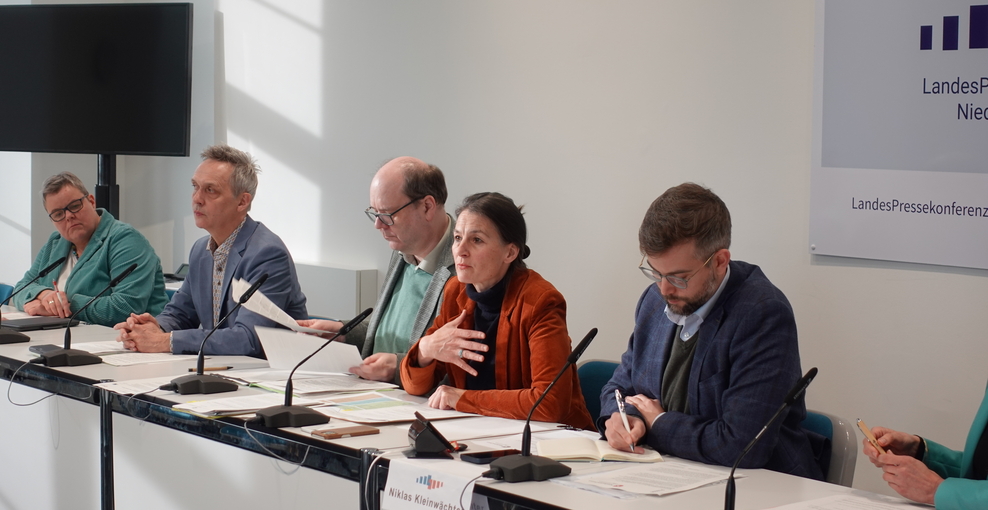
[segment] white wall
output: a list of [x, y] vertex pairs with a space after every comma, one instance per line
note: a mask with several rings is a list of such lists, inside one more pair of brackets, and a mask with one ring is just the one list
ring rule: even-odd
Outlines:
[[31, 209], [32, 205], [31, 182], [31, 154], [25, 153], [0, 152], [0, 217], [0, 261], [0, 283], [14, 285], [22, 278], [25, 269], [32, 263], [31, 238]]
[[[755, 263], [788, 295], [796, 311], [804, 369], [818, 365], [820, 374], [807, 395], [810, 407], [922, 434], [959, 449], [985, 388], [988, 355], [982, 341], [988, 322], [979, 299], [988, 289], [985, 271], [810, 256], [808, 242], [814, 7], [812, 1], [618, 1], [466, 2], [307, 1], [221, 0], [216, 14], [215, 135], [256, 154], [264, 170], [253, 215], [281, 235], [300, 262], [385, 269], [388, 247], [362, 214], [372, 173], [390, 156], [413, 155], [439, 165], [448, 176], [451, 209], [467, 193], [497, 189], [525, 204], [533, 255], [528, 261], [568, 297], [571, 335], [579, 338], [592, 326], [602, 331], [585, 357], [616, 359], [625, 347], [637, 298], [648, 283], [638, 272], [637, 228], [648, 204], [666, 188], [689, 179], [709, 186], [731, 207], [734, 225], [733, 257]], [[133, 157], [126, 161], [124, 216], [150, 235], [167, 268], [176, 265], [189, 249], [187, 181], [195, 164], [172, 173], [130, 172]], [[855, 487], [890, 493], [876, 470], [860, 459]]]
[[[26, 153], [0, 152], [0, 241], [0, 283], [15, 285], [32, 262], [31, 237], [31, 213], [32, 209], [31, 182], [31, 155]], [[27, 4], [28, 0], [0, 0], [0, 4]]]

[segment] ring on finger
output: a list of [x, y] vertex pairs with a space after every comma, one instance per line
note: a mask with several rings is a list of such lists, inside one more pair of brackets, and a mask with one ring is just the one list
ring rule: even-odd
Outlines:
[[462, 359], [463, 357], [463, 353], [464, 351], [461, 347], [458, 352], [458, 357]]
[[54, 304], [55, 301], [53, 300], [49, 300], [48, 304], [49, 303], [50, 304]]

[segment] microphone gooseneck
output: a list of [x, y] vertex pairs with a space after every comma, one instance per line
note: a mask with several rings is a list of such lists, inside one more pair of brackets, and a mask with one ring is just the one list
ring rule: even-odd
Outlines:
[[566, 363], [536, 401], [528, 414], [523, 432], [521, 453], [500, 458], [491, 463], [491, 469], [482, 476], [513, 482], [526, 481], [539, 481], [567, 475], [571, 472], [571, 468], [554, 460], [543, 457], [531, 455], [531, 433], [530, 424], [533, 413], [563, 374], [576, 362], [596, 335], [598, 330], [593, 327], [567, 358]]
[[293, 376], [297, 369], [337, 338], [347, 334], [369, 316], [372, 312], [374, 308], [368, 308], [343, 326], [339, 331], [330, 338], [321, 346], [302, 360], [294, 367], [289, 376], [286, 384], [285, 399], [285, 406], [291, 406], [293, 395]]
[[66, 325], [66, 329], [63, 340], [64, 345], [63, 347], [65, 351], [71, 349], [71, 330], [70, 325], [77, 315], [89, 306], [98, 298], [110, 289], [118, 285], [123, 279], [134, 271], [138, 265], [137, 263], [133, 263], [117, 276], [111, 280], [109, 284], [95, 296], [89, 300], [86, 304], [70, 316]]
[[292, 406], [293, 390], [293, 376], [297, 369], [337, 338], [348, 333], [371, 314], [374, 309], [368, 308], [352, 319], [315, 351], [300, 361], [292, 370], [287, 380], [286, 384], [284, 405], [270, 407], [257, 411], [251, 421], [262, 423], [267, 427], [278, 428], [287, 426], [298, 427], [321, 424], [329, 422], [329, 417], [318, 411], [302, 406]]
[[781, 406], [766, 424], [745, 448], [739, 456], [732, 467], [730, 474], [727, 480], [727, 485], [725, 491], [725, 510], [734, 510], [735, 504], [735, 480], [734, 475], [737, 468], [742, 460], [754, 445], [758, 442], [769, 427], [781, 416], [782, 412], [798, 400], [803, 394], [818, 372], [817, 368], [813, 367], [800, 379], [796, 383], [786, 396]]
[[254, 284], [245, 291], [241, 296], [234, 307], [223, 317], [218, 321], [202, 341], [198, 350], [197, 361], [197, 367], [196, 374], [202, 376], [204, 373], [204, 347], [207, 341], [231, 315], [250, 299], [253, 295], [268, 278], [268, 273], [263, 273]]
[[11, 293], [11, 295], [1, 302], [0, 305], [4, 305], [16, 295], [63, 263], [67, 258], [63, 256], [38, 272], [36, 276], [20, 288]]
[[521, 456], [530, 456], [531, 444], [531, 436], [530, 423], [534, 412], [558, 380], [570, 366], [577, 362], [598, 332], [597, 328], [592, 328], [574, 350], [570, 353], [565, 364], [554, 379], [536, 401], [528, 413], [524, 430], [523, 429]]
[[[63, 256], [48, 266], [39, 271], [37, 275], [18, 289], [14, 291], [5, 299], [0, 302], [0, 306], [4, 305], [16, 295], [63, 263], [67, 258]], [[8, 327], [4, 327], [0, 326], [0, 344], [23, 343], [30, 341], [30, 337], [25, 334]]]
[[138, 267], [138, 263], [132, 263], [130, 266], [110, 281], [111, 282], [68, 318], [63, 340], [63, 348], [43, 354], [39, 358], [43, 364], [50, 367], [69, 366], [77, 366], [102, 363], [102, 358], [84, 351], [71, 349], [71, 325], [76, 316], [91, 305], [99, 297], [118, 284]]
[[220, 376], [204, 374], [204, 347], [207, 341], [232, 314], [245, 304], [268, 278], [268, 274], [264, 273], [241, 296], [234, 307], [216, 323], [202, 341], [198, 350], [196, 373], [176, 378], [169, 383], [161, 386], [159, 389], [176, 392], [180, 394], [208, 394], [233, 391], [238, 390], [238, 385], [232, 381]]

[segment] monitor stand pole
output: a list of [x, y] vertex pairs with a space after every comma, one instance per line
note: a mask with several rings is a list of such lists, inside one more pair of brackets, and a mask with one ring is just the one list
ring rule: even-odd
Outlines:
[[96, 205], [105, 209], [117, 219], [121, 219], [119, 212], [119, 187], [116, 182], [116, 154], [98, 154], [98, 170], [97, 183], [95, 191]]

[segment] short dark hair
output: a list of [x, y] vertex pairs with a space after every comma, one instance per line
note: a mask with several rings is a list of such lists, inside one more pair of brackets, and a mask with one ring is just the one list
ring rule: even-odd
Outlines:
[[640, 251], [646, 255], [659, 254], [677, 245], [691, 240], [695, 241], [696, 258], [703, 258], [718, 250], [730, 248], [731, 238], [731, 218], [726, 204], [708, 188], [692, 183], [685, 183], [669, 189], [652, 202], [644, 217], [639, 232]]
[[464, 210], [484, 216], [494, 224], [502, 241], [506, 243], [516, 245], [520, 252], [511, 265], [511, 269], [522, 269], [527, 266], [523, 260], [530, 255], [530, 250], [526, 243], [527, 239], [527, 228], [522, 212], [522, 207], [517, 206], [512, 199], [498, 192], [483, 192], [467, 196], [454, 213], [458, 216]]
[[78, 190], [86, 196], [89, 196], [89, 192], [79, 177], [70, 172], [62, 172], [46, 179], [42, 188], [42, 195], [43, 201], [46, 200], [47, 196], [59, 193], [65, 186], [72, 186]]
[[448, 195], [445, 181], [443, 173], [437, 166], [429, 164], [425, 166], [417, 165], [412, 165], [404, 169], [404, 187], [403, 192], [411, 199], [415, 199], [422, 198], [426, 196], [432, 196], [438, 204], [444, 205]]

